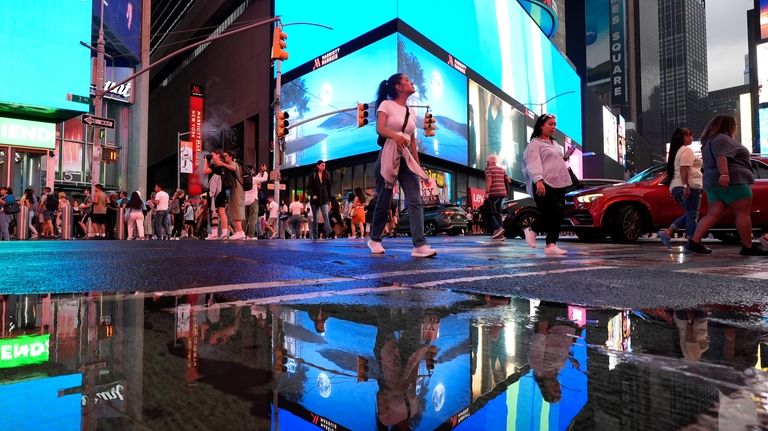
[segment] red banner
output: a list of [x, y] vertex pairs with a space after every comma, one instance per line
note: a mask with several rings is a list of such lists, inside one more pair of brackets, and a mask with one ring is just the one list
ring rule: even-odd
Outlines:
[[202, 85], [196, 84], [192, 84], [190, 90], [190, 140], [194, 149], [192, 162], [193, 168], [193, 172], [188, 181], [188, 193], [191, 195], [198, 195], [202, 193], [202, 185], [200, 181], [201, 172], [199, 167], [201, 158], [203, 138], [202, 134], [204, 103], [204, 95]]
[[484, 189], [473, 188], [469, 188], [467, 193], [469, 200], [469, 202], [472, 208], [479, 208], [485, 200], [485, 193]]

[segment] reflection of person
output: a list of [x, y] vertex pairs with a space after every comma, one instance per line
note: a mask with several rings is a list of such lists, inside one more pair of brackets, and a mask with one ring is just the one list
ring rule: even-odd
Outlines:
[[383, 231], [387, 221], [395, 180], [398, 180], [408, 202], [411, 238], [414, 246], [411, 256], [416, 257], [433, 257], [438, 253], [427, 245], [424, 229], [423, 207], [420, 192], [420, 179], [428, 179], [427, 175], [420, 166], [416, 144], [414, 115], [411, 115], [406, 103], [409, 96], [415, 93], [414, 85], [407, 75], [397, 73], [380, 83], [376, 100], [377, 113], [377, 134], [386, 139], [378, 156], [374, 170], [376, 174], [376, 202], [368, 245], [373, 254], [383, 254], [385, 250], [381, 244]]
[[678, 228], [684, 227], [686, 232], [686, 238], [691, 238], [696, 229], [703, 185], [703, 179], [701, 170], [702, 162], [694, 153], [690, 146], [692, 142], [692, 133], [690, 129], [684, 128], [678, 128], [672, 134], [666, 172], [671, 194], [684, 210], [684, 214], [676, 219], [667, 229], [663, 229], [658, 232], [658, 236], [664, 245], [668, 248], [670, 247], [670, 238]]
[[[558, 376], [569, 357], [570, 349], [575, 340], [576, 328], [575, 324], [567, 320], [567, 306], [542, 302], [538, 307], [537, 316], [537, 321], [534, 326], [534, 333], [531, 338], [529, 352], [529, 363], [533, 371], [533, 375], [541, 391], [544, 400], [551, 403], [558, 403], [562, 396]], [[570, 358], [576, 368], [580, 366], [574, 359]]]
[[718, 220], [729, 210], [734, 214], [736, 229], [743, 244], [739, 254], [751, 256], [768, 256], [768, 251], [759, 244], [752, 244], [752, 225], [750, 214], [752, 199], [751, 185], [754, 181], [754, 175], [751, 166], [749, 150], [734, 139], [737, 130], [735, 117], [720, 114], [710, 121], [701, 137], [703, 161], [703, 184], [707, 194], [708, 206], [707, 214], [701, 219], [692, 238], [689, 239], [685, 247], [689, 251], [702, 254], [709, 254], [712, 250], [700, 244], [701, 239]]
[[536, 233], [543, 232], [547, 233], [544, 253], [548, 255], [560, 255], [568, 253], [556, 246], [563, 220], [566, 188], [573, 184], [565, 162], [575, 148], [571, 146], [571, 150], [564, 155], [562, 149], [553, 138], [556, 126], [555, 116], [550, 114], [543, 114], [536, 120], [530, 142], [526, 148], [524, 155], [524, 161], [527, 173], [526, 186], [529, 194], [533, 196], [541, 215], [532, 228], [525, 228], [524, 232], [527, 244], [534, 249], [536, 245]]
[[678, 331], [679, 343], [683, 357], [688, 360], [695, 361], [699, 361], [703, 353], [709, 349], [708, 325], [708, 321], [706, 317], [706, 312], [697, 310], [681, 311], [674, 312], [674, 321]]

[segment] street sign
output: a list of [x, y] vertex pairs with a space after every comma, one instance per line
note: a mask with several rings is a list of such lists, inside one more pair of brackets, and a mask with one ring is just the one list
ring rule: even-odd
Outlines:
[[91, 103], [91, 99], [92, 98], [83, 96], [70, 93], [68, 93], [67, 96], [67, 100], [70, 101], [77, 102], [75, 103], [89, 104]]
[[98, 117], [89, 114], [87, 115], [82, 115], [82, 123], [85, 124], [98, 126], [105, 127], [110, 129], [114, 129], [115, 121], [113, 119]]

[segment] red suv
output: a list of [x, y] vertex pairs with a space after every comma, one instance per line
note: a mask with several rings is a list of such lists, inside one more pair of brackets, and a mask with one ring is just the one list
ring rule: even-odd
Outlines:
[[[661, 183], [665, 176], [665, 165], [656, 165], [634, 176], [624, 183], [572, 192], [566, 195], [565, 229], [572, 230], [581, 240], [596, 240], [609, 236], [616, 242], [635, 242], [641, 235], [654, 232], [663, 227], [667, 227], [682, 213], [682, 209], [670, 194], [668, 186]], [[752, 188], [753, 198], [751, 213], [753, 229], [757, 230], [768, 231], [768, 158], [752, 157], [752, 166], [756, 180]], [[727, 213], [711, 231], [714, 237], [726, 241], [736, 240], [733, 216]], [[700, 216], [704, 215], [707, 209], [706, 194], [704, 192], [700, 209]]]

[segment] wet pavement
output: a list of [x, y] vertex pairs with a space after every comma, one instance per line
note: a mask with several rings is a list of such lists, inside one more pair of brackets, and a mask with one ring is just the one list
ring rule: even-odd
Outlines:
[[438, 259], [411, 259], [409, 239], [385, 240], [386, 256], [371, 256], [362, 240], [213, 242], [197, 241], [49, 241], [0, 243], [4, 274], [0, 281], [0, 430], [399, 430], [657, 429], [662, 430], [758, 429], [768, 427], [767, 402], [768, 267], [764, 258], [739, 257], [734, 246], [711, 242], [712, 256], [684, 255], [678, 242], [669, 252], [654, 241], [626, 244], [562, 242], [568, 256], [551, 258], [517, 240], [499, 242], [480, 237], [430, 238]]
[[3, 430], [319, 430], [486, 430], [647, 429], [670, 430], [753, 429], [768, 426], [768, 382], [766, 375], [768, 322], [762, 310], [724, 305], [682, 309], [664, 308], [611, 308], [429, 289], [406, 289], [340, 293], [332, 296], [276, 301], [223, 291], [199, 289], [178, 293], [73, 293], [0, 295], [2, 315], [0, 346], [0, 418]]

